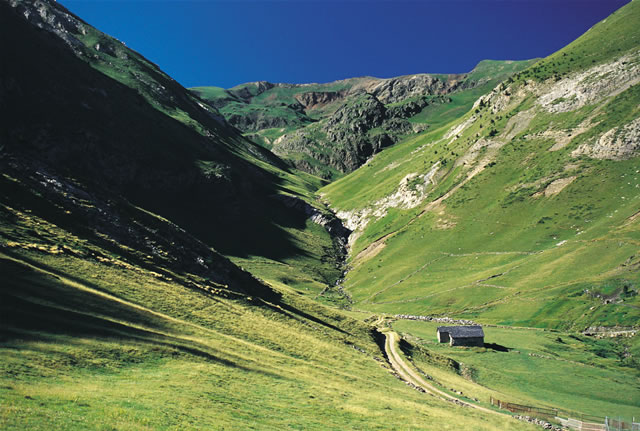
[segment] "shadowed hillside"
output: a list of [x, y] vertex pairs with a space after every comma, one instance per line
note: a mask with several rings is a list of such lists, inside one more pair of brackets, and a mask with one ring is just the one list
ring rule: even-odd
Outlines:
[[[634, 414], [637, 405], [638, 303], [638, 155], [639, 9], [635, 0], [565, 49], [539, 62], [483, 62], [466, 75], [415, 75], [384, 80], [366, 78], [303, 86], [259, 82], [224, 90], [211, 87], [187, 90], [139, 54], [81, 20], [53, 0], [0, 0], [0, 50], [9, 61], [0, 62], [0, 429], [235, 429], [242, 430], [535, 429], [489, 404], [495, 397], [587, 414]], [[452, 316], [504, 327], [486, 327], [486, 346], [456, 349], [433, 342], [434, 321], [399, 321], [388, 314]], [[426, 393], [399, 372], [399, 363], [434, 392]], [[590, 334], [611, 334], [616, 328], [630, 337], [598, 340]], [[344, 265], [346, 239], [351, 231], [348, 262]], [[354, 171], [329, 186], [327, 180]], [[330, 202], [348, 228], [328, 208]]]

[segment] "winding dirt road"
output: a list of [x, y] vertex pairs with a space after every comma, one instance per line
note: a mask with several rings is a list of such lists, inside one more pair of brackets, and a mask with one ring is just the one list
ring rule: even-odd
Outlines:
[[439, 397], [445, 400], [456, 402], [458, 404], [473, 408], [484, 412], [499, 415], [506, 418], [511, 418], [511, 416], [473, 404], [461, 400], [448, 394], [444, 391], [440, 390], [425, 380], [415, 371], [408, 365], [396, 348], [399, 338], [398, 334], [390, 330], [386, 329], [381, 331], [386, 336], [385, 349], [390, 362], [393, 368], [403, 380], [407, 381], [431, 394]]

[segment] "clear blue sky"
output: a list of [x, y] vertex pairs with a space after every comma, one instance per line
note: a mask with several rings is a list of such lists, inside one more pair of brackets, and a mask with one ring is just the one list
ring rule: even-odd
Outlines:
[[461, 73], [469, 71], [482, 59], [508, 59], [515, 60], [546, 56], [568, 43], [630, 0], [435, 0], [407, 1], [327, 0], [323, 1], [293, 0], [222, 1], [216, 0], [181, 1], [154, 0], [60, 0], [62, 4], [97, 28], [119, 39], [148, 58], [185, 86], [215, 85], [227, 88], [245, 82], [261, 80], [296, 83], [323, 82], [364, 75], [386, 77], [417, 73]]

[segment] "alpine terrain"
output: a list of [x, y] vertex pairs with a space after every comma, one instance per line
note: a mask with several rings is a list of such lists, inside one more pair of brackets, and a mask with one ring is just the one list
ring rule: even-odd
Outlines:
[[[469, 73], [411, 75], [385, 79], [363, 77], [323, 84], [248, 83], [228, 89], [205, 87], [186, 89], [149, 60], [51, 0], [0, 0], [0, 311], [0, 430], [55, 429], [455, 430], [558, 429], [579, 422], [632, 428], [640, 413], [640, 297], [640, 0], [633, 1], [548, 58], [523, 61], [482, 61]], [[485, 347], [457, 347], [436, 342], [437, 326], [482, 324]]]

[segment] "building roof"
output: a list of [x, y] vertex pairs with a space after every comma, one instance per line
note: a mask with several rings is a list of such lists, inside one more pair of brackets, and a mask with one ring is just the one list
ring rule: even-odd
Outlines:
[[477, 325], [472, 326], [442, 326], [437, 328], [437, 332], [445, 332], [449, 333], [449, 336], [453, 338], [463, 338], [480, 337], [484, 337], [484, 333], [482, 327]]

